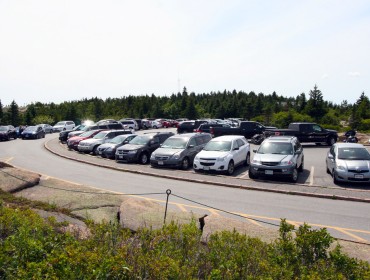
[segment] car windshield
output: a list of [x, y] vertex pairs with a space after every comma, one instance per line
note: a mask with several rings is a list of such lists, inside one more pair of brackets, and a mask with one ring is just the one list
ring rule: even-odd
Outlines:
[[130, 144], [137, 145], [146, 145], [152, 138], [149, 136], [138, 136], [136, 137], [130, 141]]
[[209, 141], [204, 148], [205, 151], [229, 151], [231, 150], [231, 146], [232, 142], [230, 141]]
[[66, 122], [59, 122], [54, 126], [63, 126], [65, 123]]
[[5, 126], [0, 126], [0, 131], [6, 131], [9, 129]]
[[338, 159], [351, 160], [370, 160], [370, 155], [366, 148], [339, 148], [338, 151]]
[[287, 143], [269, 142], [264, 142], [266, 143], [262, 143], [262, 144], [258, 150], [258, 153], [261, 154], [278, 154], [289, 155], [293, 154], [293, 148], [291, 143]]
[[120, 122], [124, 125], [127, 124], [130, 125], [128, 124], [133, 124], [133, 122], [131, 121], [124, 121]]
[[117, 136], [108, 141], [108, 143], [116, 144], [120, 144], [124, 142], [128, 136], [126, 135], [120, 135], [118, 136]]
[[23, 131], [36, 131], [37, 127], [38, 126], [29, 126]]
[[93, 139], [102, 139], [109, 133], [107, 132], [100, 132], [94, 136]]
[[85, 132], [78, 136], [81, 137], [89, 137], [95, 133], [95, 132], [96, 131], [93, 130]]
[[162, 145], [161, 147], [164, 148], [179, 149], [183, 149], [185, 148], [187, 143], [187, 139], [181, 138], [168, 138]]

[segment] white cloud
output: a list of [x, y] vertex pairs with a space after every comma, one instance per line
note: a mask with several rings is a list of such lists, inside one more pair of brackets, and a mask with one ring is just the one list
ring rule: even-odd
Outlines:
[[348, 76], [353, 77], [360, 77], [360, 73], [358, 72], [348, 72]]

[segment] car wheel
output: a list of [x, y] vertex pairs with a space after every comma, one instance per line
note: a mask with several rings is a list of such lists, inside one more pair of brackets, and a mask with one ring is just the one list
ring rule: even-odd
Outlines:
[[228, 165], [227, 171], [227, 175], [231, 175], [233, 174], [235, 169], [234, 162], [231, 160]]
[[189, 160], [186, 156], [182, 161], [181, 167], [183, 170], [187, 170], [189, 167]]
[[294, 184], [295, 183], [298, 181], [298, 169], [296, 168], [294, 168], [291, 176], [291, 180]]
[[333, 170], [332, 175], [333, 173], [332, 177], [333, 175], [333, 183], [335, 184], [339, 184], [338, 177], [337, 173]]
[[335, 144], [336, 140], [334, 137], [329, 137], [327, 144], [330, 146], [333, 146], [331, 145]]
[[250, 180], [251, 179], [257, 179], [258, 176], [252, 172], [251, 168], [249, 168], [249, 172], [248, 172]]
[[250, 154], [248, 151], [246, 158], [245, 163], [244, 161], [244, 166], [249, 166], [250, 164]]
[[302, 158], [302, 160], [301, 164], [298, 169], [299, 172], [303, 172], [304, 166], [304, 158]]
[[148, 155], [145, 153], [143, 153], [141, 154], [139, 160], [140, 158], [140, 163], [143, 164], [147, 164], [148, 162]]

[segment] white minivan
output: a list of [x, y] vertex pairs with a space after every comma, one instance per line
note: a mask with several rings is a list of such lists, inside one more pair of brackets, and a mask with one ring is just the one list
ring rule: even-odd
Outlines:
[[72, 121], [61, 121], [57, 123], [53, 126], [53, 131], [56, 132], [58, 132], [66, 130], [71, 130], [75, 127], [75, 123]]

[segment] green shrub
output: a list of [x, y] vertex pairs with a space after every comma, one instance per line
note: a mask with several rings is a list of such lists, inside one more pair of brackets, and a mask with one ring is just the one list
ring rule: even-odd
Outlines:
[[305, 224], [294, 231], [294, 227], [282, 220], [280, 227], [280, 238], [271, 244], [266, 243], [256, 238], [251, 238], [235, 231], [224, 231], [209, 235], [207, 244], [202, 242], [201, 233], [195, 221], [185, 225], [171, 223], [158, 230], [142, 229], [134, 233], [120, 227], [118, 223], [89, 223], [91, 235], [87, 239], [78, 240], [73, 236], [58, 230], [59, 224], [52, 219], [44, 220], [30, 210], [25, 210], [6, 208], [0, 202], [0, 279], [144, 279], [319, 279], [370, 279], [370, 268], [369, 263], [356, 260], [342, 253], [339, 246], [330, 252], [329, 247], [334, 240], [325, 229], [314, 230]]

